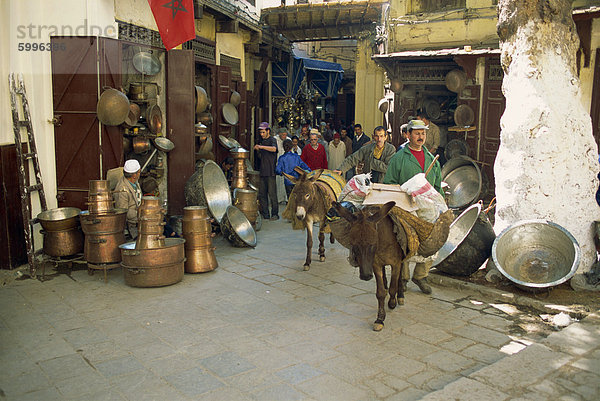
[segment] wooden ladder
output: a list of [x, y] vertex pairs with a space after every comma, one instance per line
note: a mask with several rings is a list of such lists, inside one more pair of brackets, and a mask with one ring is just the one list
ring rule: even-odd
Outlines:
[[[18, 164], [20, 193], [24, 231], [31, 278], [36, 277], [37, 263], [36, 257], [41, 251], [36, 252], [33, 240], [33, 227], [38, 221], [31, 216], [31, 193], [38, 192], [41, 211], [47, 211], [46, 199], [41, 174], [29, 107], [22, 75], [15, 76], [12, 72], [9, 76], [10, 95], [14, 135]], [[29, 185], [31, 179], [27, 176], [31, 165], [35, 173], [35, 185]], [[25, 153], [23, 152], [22, 131], [23, 127], [27, 133], [24, 143], [27, 145]]]

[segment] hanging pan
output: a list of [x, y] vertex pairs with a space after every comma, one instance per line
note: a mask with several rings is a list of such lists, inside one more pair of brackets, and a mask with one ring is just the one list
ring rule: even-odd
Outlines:
[[453, 92], [460, 94], [465, 87], [467, 78], [466, 74], [463, 70], [455, 69], [448, 72], [445, 78], [445, 84], [448, 89]]
[[456, 126], [463, 127], [470, 126], [473, 124], [475, 117], [473, 109], [469, 106], [465, 104], [460, 104], [456, 109], [454, 113], [454, 119]]
[[140, 52], [135, 54], [133, 58], [133, 64], [135, 69], [139, 72], [146, 75], [154, 75], [161, 71], [161, 64], [159, 59], [154, 55], [150, 53], [146, 52]]
[[130, 103], [126, 95], [118, 90], [108, 87], [107, 86], [102, 94], [101, 94], [97, 104], [97, 115], [100, 122], [105, 125], [112, 126], [117, 126], [125, 122], [129, 112]]
[[146, 119], [148, 126], [149, 130], [154, 134], [161, 132], [162, 124], [162, 113], [160, 108], [157, 103], [147, 107], [146, 114]]
[[209, 102], [206, 90], [203, 87], [199, 86], [195, 86], [196, 111], [195, 109], [196, 114], [200, 114], [206, 110], [209, 104]]
[[222, 107], [222, 113], [224, 121], [228, 124], [232, 125], [236, 125], [238, 123], [239, 115], [238, 117], [238, 112], [234, 105], [230, 103], [224, 103]]
[[240, 93], [236, 91], [232, 91], [230, 98], [230, 103], [234, 105], [233, 106], [237, 107], [241, 102], [241, 97]]

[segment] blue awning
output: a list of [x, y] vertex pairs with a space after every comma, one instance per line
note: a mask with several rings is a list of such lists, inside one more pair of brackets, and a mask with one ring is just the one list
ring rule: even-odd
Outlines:
[[338, 73], [343, 73], [344, 71], [341, 65], [337, 63], [330, 62], [312, 59], [304, 58], [296, 58], [303, 62], [304, 69], [309, 69], [318, 71]]
[[340, 64], [307, 58], [298, 57], [294, 57], [291, 74], [291, 79], [289, 91], [291, 96], [296, 96], [302, 81], [306, 79], [310, 87], [318, 91], [321, 96], [335, 98], [341, 85], [344, 71]]

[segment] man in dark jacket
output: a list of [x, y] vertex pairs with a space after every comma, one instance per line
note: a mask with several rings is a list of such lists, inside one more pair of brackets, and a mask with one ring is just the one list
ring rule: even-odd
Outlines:
[[[293, 145], [292, 141], [288, 139], [283, 142], [283, 148], [285, 153], [280, 157], [279, 157], [276, 168], [276, 174], [281, 175], [285, 173], [297, 178], [299, 177], [299, 173], [295, 171], [296, 166], [308, 171], [312, 171], [309, 167], [301, 158], [298, 154], [292, 152]], [[294, 186], [294, 184], [285, 177], [284, 181], [286, 193], [289, 199], [289, 197]]]
[[[253, 149], [259, 151], [258, 155], [260, 159], [260, 172], [259, 201], [260, 211], [264, 219], [278, 220], [278, 203], [276, 187], [276, 179], [275, 168], [277, 156], [277, 144], [275, 138], [270, 135], [270, 125], [266, 122], [261, 122], [258, 127], [261, 138]], [[269, 218], [269, 201], [271, 206], [271, 214]]]

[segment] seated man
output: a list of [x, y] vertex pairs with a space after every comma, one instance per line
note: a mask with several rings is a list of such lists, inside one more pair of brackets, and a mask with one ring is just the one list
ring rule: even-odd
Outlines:
[[125, 162], [123, 170], [123, 175], [117, 183], [113, 196], [115, 203], [115, 209], [127, 209], [127, 230], [131, 239], [136, 239], [138, 234], [137, 224], [138, 220], [137, 215], [137, 209], [141, 203], [142, 193], [140, 185], [138, 182], [141, 174], [141, 167], [138, 161], [134, 159], [130, 159]]

